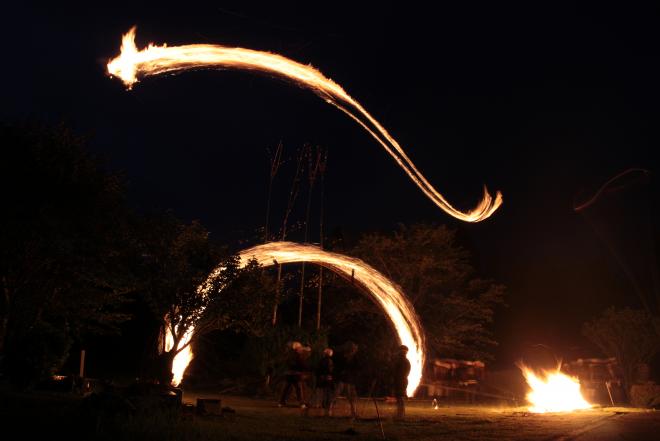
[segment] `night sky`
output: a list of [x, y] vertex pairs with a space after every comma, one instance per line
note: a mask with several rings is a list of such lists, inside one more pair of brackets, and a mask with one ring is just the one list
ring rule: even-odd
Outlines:
[[[542, 6], [466, 2], [461, 6], [433, 6], [403, 2], [356, 7], [357, 3], [313, 2], [302, 4], [233, 2], [158, 4], [150, 8], [105, 1], [101, 6], [3, 6], [3, 61], [0, 116], [5, 120], [65, 121], [79, 133], [90, 135], [93, 151], [106, 158], [111, 168], [126, 174], [132, 203], [141, 209], [171, 209], [183, 219], [200, 219], [216, 239], [234, 243], [263, 225], [268, 171], [267, 149], [282, 141], [288, 157], [305, 142], [329, 148], [329, 163], [326, 178], [326, 228], [355, 238], [361, 231], [391, 231], [400, 222], [438, 222], [457, 228], [462, 243], [472, 251], [478, 272], [508, 286], [507, 307], [497, 315], [498, 363], [507, 365], [542, 342], [567, 359], [586, 349], [579, 326], [611, 304], [637, 306], [630, 283], [615, 256], [634, 267], [633, 278], [646, 287], [657, 268], [655, 257], [658, 162], [651, 157], [660, 139], [657, 122], [660, 97], [660, 13], [657, 8], [560, 6], [554, 1]], [[308, 91], [268, 76], [234, 71], [200, 71], [143, 80], [131, 92], [105, 74], [105, 62], [119, 52], [120, 37], [136, 24], [138, 47], [150, 42], [161, 44], [213, 43], [272, 51], [318, 68], [360, 102], [390, 131], [433, 185], [459, 208], [471, 208], [480, 199], [482, 186], [504, 192], [504, 205], [488, 221], [466, 225], [449, 217], [426, 198], [376, 142], [352, 121]], [[621, 212], [622, 203], [591, 214], [590, 220], [573, 210], [574, 203], [594, 193], [607, 179], [634, 166], [650, 171], [644, 181], [619, 190], [631, 211]], [[291, 175], [286, 167], [275, 190], [273, 219], [280, 219]], [[594, 225], [608, 226], [613, 236], [599, 234]]]

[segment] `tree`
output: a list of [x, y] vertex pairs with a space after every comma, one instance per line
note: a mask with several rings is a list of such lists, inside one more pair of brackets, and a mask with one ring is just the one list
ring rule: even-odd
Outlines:
[[[469, 261], [469, 253], [457, 244], [455, 232], [446, 227], [423, 224], [416, 224], [409, 227], [402, 226], [391, 235], [373, 233], [364, 235], [353, 249], [350, 254], [361, 258], [401, 286], [415, 307], [426, 332], [428, 349], [435, 356], [484, 360], [492, 359], [491, 350], [497, 343], [493, 338], [489, 326], [493, 320], [496, 307], [503, 302], [504, 287], [491, 281], [477, 277]], [[366, 303], [361, 299], [354, 299], [356, 303]], [[366, 310], [365, 306], [354, 310]], [[352, 308], [346, 311], [351, 314]]]
[[241, 268], [237, 257], [233, 256], [224, 261], [222, 270], [209, 290], [210, 300], [199, 324], [200, 334], [216, 330], [230, 330], [258, 337], [264, 336], [272, 327], [269, 319], [272, 312], [272, 294], [275, 290], [275, 281], [254, 258]]
[[[158, 328], [158, 332], [161, 337], [158, 347], [152, 348], [154, 359], [159, 354], [157, 368], [153, 375], [162, 382], [169, 383], [163, 376], [171, 372], [172, 363], [175, 356], [183, 347], [179, 348], [179, 344], [184, 338], [186, 334], [200, 319], [205, 309], [212, 300], [214, 295], [200, 295], [198, 289], [221, 259], [221, 251], [210, 242], [208, 232], [197, 220], [187, 224], [177, 219], [170, 213], [159, 216], [151, 216], [143, 218], [138, 234], [141, 263], [139, 273], [141, 284], [140, 292]], [[172, 348], [165, 348], [164, 337], [168, 330], [174, 342]]]
[[[200, 336], [216, 330], [232, 330], [252, 335], [264, 335], [265, 329], [271, 327], [269, 318], [272, 312], [272, 294], [275, 290], [275, 283], [254, 259], [243, 266], [237, 256], [231, 254], [210, 240], [208, 231], [197, 221], [186, 224], [168, 215], [146, 219], [141, 236], [143, 240], [143, 259], [141, 275], [145, 282], [142, 294], [163, 337], [167, 330], [172, 337], [172, 347], [165, 348], [162, 338], [156, 352], [160, 353], [156, 376], [162, 382], [168, 383], [174, 357], [189, 344], [193, 344]], [[191, 336], [186, 345], [179, 345], [190, 331]], [[209, 282], [209, 275], [215, 271], [215, 277]]]
[[100, 163], [87, 152], [85, 139], [76, 136], [64, 126], [53, 127], [2, 124], [0, 128], [0, 141], [5, 156], [0, 164], [0, 199], [3, 205], [3, 215], [0, 219], [0, 353], [4, 359], [3, 368], [10, 377], [25, 386], [58, 369], [65, 358], [72, 341], [93, 333], [115, 332], [118, 324], [128, 318], [121, 309], [131, 289], [132, 281], [125, 266], [126, 257], [130, 252], [130, 212], [126, 207], [122, 182], [118, 176], [104, 170]]
[[657, 331], [660, 327], [660, 319], [651, 316], [647, 311], [628, 308], [621, 309], [609, 308], [602, 315], [583, 325], [583, 334], [598, 347], [607, 357], [615, 357], [622, 371], [624, 385], [624, 389], [628, 395], [634, 382], [635, 372], [640, 364], [649, 362], [660, 350], [660, 336]]
[[[217, 340], [227, 338], [227, 333], [213, 333], [213, 331], [230, 331], [241, 336], [238, 340], [243, 342], [240, 354], [239, 371], [232, 372], [241, 377], [259, 375], [263, 380], [262, 386], [268, 389], [272, 378], [278, 374], [278, 369], [284, 362], [286, 343], [293, 339], [309, 344], [320, 351], [318, 346], [323, 344], [325, 335], [317, 332], [310, 333], [296, 326], [288, 326], [280, 323], [274, 328], [270, 320], [272, 312], [272, 294], [275, 290], [278, 281], [255, 260], [251, 260], [241, 268], [233, 257], [223, 264], [222, 279], [218, 278], [208, 292], [213, 297], [197, 325], [196, 336], [200, 338], [199, 343], [203, 348], [212, 346], [217, 350]], [[280, 298], [288, 298], [293, 296], [293, 290], [280, 285]], [[214, 358], [217, 364], [217, 357], [206, 355], [207, 360]], [[200, 354], [201, 363], [204, 364], [204, 354]], [[200, 369], [199, 373], [204, 377], [205, 371]], [[208, 338], [201, 338], [209, 333]], [[284, 279], [289, 279], [285, 274]]]

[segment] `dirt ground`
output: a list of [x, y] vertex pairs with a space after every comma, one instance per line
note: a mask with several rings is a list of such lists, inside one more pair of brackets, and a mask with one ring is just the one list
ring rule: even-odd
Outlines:
[[395, 411], [394, 403], [361, 399], [358, 405], [359, 418], [355, 421], [350, 420], [348, 403], [342, 399], [338, 401], [335, 414], [332, 418], [322, 417], [321, 409], [313, 408], [303, 412], [297, 405], [279, 409], [274, 402], [269, 400], [258, 400], [189, 391], [184, 394], [184, 401], [194, 404], [198, 398], [221, 398], [222, 406], [233, 408], [237, 413], [223, 423], [235, 439], [353, 439], [381, 439], [396, 440], [556, 440], [601, 441], [619, 440], [656, 441], [660, 438], [660, 411], [624, 408], [602, 408], [568, 413], [546, 414], [530, 414], [523, 408], [467, 406], [441, 406], [435, 410], [430, 400], [410, 400], [407, 405], [407, 416], [405, 422], [395, 422], [393, 418]]

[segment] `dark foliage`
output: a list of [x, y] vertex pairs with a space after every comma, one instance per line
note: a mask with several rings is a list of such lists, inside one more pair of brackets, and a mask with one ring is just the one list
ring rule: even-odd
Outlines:
[[130, 214], [125, 206], [122, 182], [118, 176], [104, 171], [99, 162], [86, 151], [86, 140], [76, 136], [63, 126], [9, 125], [0, 125], [0, 142], [4, 155], [0, 168], [0, 186], [3, 214], [0, 220], [0, 353], [4, 357], [3, 368], [10, 377], [25, 386], [58, 368], [64, 358], [73, 339], [80, 339], [89, 334], [115, 332], [118, 324], [128, 318], [121, 309], [133, 284], [125, 265], [130, 247]]
[[[428, 348], [432, 356], [484, 360], [492, 360], [491, 352], [496, 343], [489, 327], [494, 318], [495, 308], [503, 303], [504, 286], [478, 277], [470, 263], [468, 252], [457, 243], [455, 233], [446, 227], [422, 224], [408, 226], [402, 226], [392, 234], [371, 233], [363, 236], [348, 254], [361, 258], [398, 284], [412, 302], [426, 332]], [[381, 320], [376, 318], [382, 314], [373, 304], [362, 297], [350, 295], [344, 301], [341, 307], [334, 310], [336, 323], [371, 322], [375, 328], [383, 327]]]
[[607, 357], [615, 357], [623, 373], [624, 386], [626, 393], [630, 393], [630, 387], [634, 384], [635, 374], [640, 364], [649, 363], [660, 350], [660, 320], [652, 316], [645, 310], [637, 310], [629, 308], [619, 309], [609, 308], [598, 317], [584, 324], [582, 333], [597, 346]]

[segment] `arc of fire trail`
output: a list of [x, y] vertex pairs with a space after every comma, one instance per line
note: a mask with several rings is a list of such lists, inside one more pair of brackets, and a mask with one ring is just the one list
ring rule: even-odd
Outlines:
[[135, 26], [122, 37], [121, 53], [107, 64], [108, 74], [120, 78], [129, 89], [137, 82], [138, 78], [193, 69], [215, 67], [219, 68], [260, 71], [282, 77], [309, 89], [330, 104], [336, 107], [358, 123], [381, 145], [429, 199], [448, 214], [458, 219], [469, 222], [478, 222], [490, 217], [502, 203], [502, 194], [498, 191], [493, 199], [485, 186], [483, 197], [476, 207], [466, 212], [456, 209], [433, 187], [416, 167], [399, 144], [375, 118], [370, 115], [362, 105], [345, 92], [342, 87], [311, 66], [299, 63], [277, 54], [242, 48], [234, 48], [208, 44], [196, 44], [168, 47], [167, 45], [157, 46], [151, 44], [139, 51], [135, 43]]
[[[359, 259], [323, 250], [316, 246], [289, 242], [271, 242], [247, 249], [239, 253], [240, 266], [244, 267], [252, 259], [256, 259], [259, 264], [265, 267], [274, 265], [275, 261], [281, 264], [307, 262], [320, 265], [357, 284], [380, 306], [389, 319], [401, 343], [409, 347], [407, 357], [411, 364], [411, 370], [408, 377], [407, 395], [411, 396], [417, 388], [421, 380], [425, 356], [424, 335], [422, 327], [412, 305], [399, 287], [375, 269]], [[179, 353], [175, 356], [173, 366], [174, 384], [178, 384], [193, 355], [189, 343], [194, 333], [194, 328], [189, 328], [178, 345]], [[223, 267], [215, 269], [198, 289], [199, 295], [206, 295], [216, 277], [222, 272]], [[173, 345], [173, 340], [168, 328], [166, 348], [169, 352]]]

